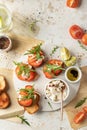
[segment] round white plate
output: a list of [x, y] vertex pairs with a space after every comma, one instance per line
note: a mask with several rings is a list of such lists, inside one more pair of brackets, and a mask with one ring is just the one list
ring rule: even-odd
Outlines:
[[[34, 85], [35, 90], [37, 90], [40, 94], [41, 96], [39, 104], [40, 104], [41, 111], [53, 111], [61, 108], [59, 107], [61, 106], [60, 103], [56, 104], [51, 102], [49, 103], [48, 99], [46, 99], [44, 91], [44, 89], [47, 83], [51, 81], [53, 79], [48, 79], [44, 76], [43, 72], [42, 67], [38, 67], [40, 68], [36, 68], [36, 70], [39, 75], [38, 79], [34, 81], [30, 82], [22, 81], [18, 79], [15, 73], [15, 70], [14, 73], [14, 77], [13, 77], [15, 89], [17, 90], [21, 88], [23, 88], [27, 85]], [[65, 79], [64, 73], [63, 71], [60, 75], [55, 78], [56, 79], [62, 79], [66, 81], [70, 88], [70, 92], [69, 96], [67, 100], [63, 102], [63, 106], [67, 105], [76, 95], [79, 89], [80, 83], [80, 82], [73, 84], [68, 83]], [[52, 50], [50, 49], [52, 48], [49, 49], [48, 45], [47, 48], [45, 43], [42, 47], [42, 48], [46, 54], [48, 58], [57, 58], [58, 60], [59, 54], [59, 50], [56, 50], [55, 55], [54, 53], [52, 57], [49, 56]], [[27, 60], [28, 56], [26, 55], [22, 55], [18, 62], [21, 62], [19, 61], [26, 63], [27, 63]], [[52, 45], [54, 46], [50, 46], [54, 48], [56, 45]]]

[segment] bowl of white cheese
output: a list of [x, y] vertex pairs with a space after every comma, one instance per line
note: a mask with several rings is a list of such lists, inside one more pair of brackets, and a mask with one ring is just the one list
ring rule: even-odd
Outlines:
[[55, 79], [57, 80], [52, 80], [49, 82], [48, 83], [45, 88], [45, 94], [48, 100], [52, 102], [53, 103], [60, 103], [61, 101], [61, 91], [63, 96], [63, 101], [64, 101], [68, 98], [70, 90], [69, 92], [69, 86], [68, 85], [64, 80], [60, 79]]

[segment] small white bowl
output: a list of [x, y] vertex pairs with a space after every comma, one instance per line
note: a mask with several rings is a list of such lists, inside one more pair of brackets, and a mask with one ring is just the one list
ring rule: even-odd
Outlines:
[[[80, 81], [82, 76], [82, 73], [79, 67], [76, 66], [70, 66], [69, 68], [66, 69], [66, 71], [65, 71], [65, 78], [69, 83], [76, 83]], [[70, 76], [68, 76], [70, 72], [71, 77]], [[72, 80], [72, 76], [73, 76], [73, 80]], [[72, 70], [73, 70], [73, 71]], [[72, 71], [72, 72], [71, 72]]]
[[[0, 51], [3, 52], [8, 52], [12, 47], [12, 42], [9, 36], [5, 35], [1, 35], [0, 38]], [[8, 43], [9, 41], [9, 43], [6, 48], [3, 48], [3, 45], [1, 45], [7, 41]], [[3, 43], [2, 44], [2, 42], [3, 42]]]
[[[57, 84], [58, 85], [58, 82], [64, 83], [62, 84], [66, 87], [65, 88], [63, 91], [63, 101], [64, 101], [68, 98], [70, 90], [68, 85], [64, 80], [60, 79], [55, 79], [57, 80], [52, 80], [46, 85], [45, 90], [45, 95], [48, 100], [53, 103], [60, 103], [61, 101], [61, 92], [59, 88], [59, 86], [55, 86], [54, 87], [54, 83], [56, 85]], [[49, 96], [50, 95], [52, 96]], [[55, 99], [56, 99], [56, 100], [55, 101]]]

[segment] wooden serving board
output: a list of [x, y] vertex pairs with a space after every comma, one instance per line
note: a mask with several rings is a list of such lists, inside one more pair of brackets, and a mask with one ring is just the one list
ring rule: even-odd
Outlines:
[[7, 94], [8, 92], [11, 102], [11, 104], [8, 108], [4, 109], [0, 109], [0, 120], [2, 118], [6, 118], [14, 116], [21, 114], [25, 113], [24, 112], [23, 106], [22, 108], [17, 102], [17, 97], [16, 92], [14, 86], [12, 76], [13, 78], [13, 70], [6, 69], [4, 68], [0, 68], [0, 75], [3, 75], [4, 76], [6, 80], [7, 86], [8, 90], [7, 88]]
[[[18, 62], [22, 62], [27, 63], [28, 56], [23, 54], [25, 53], [25, 52], [34, 46], [41, 43], [45, 43], [42, 45], [42, 48], [45, 54], [48, 59], [52, 58], [56, 59], [57, 58], [58, 60], [58, 55], [60, 55], [59, 52], [61, 51], [57, 50], [56, 53], [52, 56], [54, 57], [50, 57], [50, 53], [51, 53], [53, 48], [58, 45], [56, 43], [55, 45], [51, 43], [49, 44], [42, 42], [44, 41], [40, 40], [30, 37], [17, 35], [12, 34], [11, 37], [13, 42], [13, 46], [12, 51], [14, 51], [18, 54], [20, 54], [20, 58], [16, 61]], [[26, 87], [25, 86], [30, 84], [31, 85], [35, 84], [34, 86], [37, 91], [41, 94], [40, 105], [41, 106], [40, 109], [42, 111], [52, 111], [60, 109], [60, 103], [56, 104], [56, 103], [49, 102], [46, 98], [45, 93], [45, 88], [48, 82], [50, 82], [51, 79], [48, 79], [44, 76], [43, 71], [43, 65], [42, 67], [36, 68], [37, 74], [38, 72], [39, 77], [38, 79], [32, 82], [27, 82], [19, 80], [15, 74], [15, 67], [14, 70], [14, 77], [13, 75], [15, 89], [18, 90], [20, 88]], [[73, 87], [73, 85], [69, 83], [68, 84], [70, 88], [70, 92], [71, 92], [69, 95], [68, 99], [63, 103], [64, 106], [68, 104], [76, 95], [79, 89], [80, 82], [74, 85], [77, 87]], [[56, 78], [54, 79], [61, 79], [65, 80], [65, 77], [63, 72], [62, 74], [61, 74]]]

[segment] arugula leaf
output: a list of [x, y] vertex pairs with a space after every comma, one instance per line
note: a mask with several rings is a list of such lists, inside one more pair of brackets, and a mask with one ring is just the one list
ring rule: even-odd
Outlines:
[[19, 70], [18, 75], [20, 75], [24, 73], [24, 75], [28, 76], [29, 78], [30, 74], [30, 71], [34, 71], [33, 72], [36, 70], [30, 68], [29, 66], [20, 62], [18, 63], [14, 61], [14, 64], [18, 66], [19, 66]]
[[50, 54], [51, 57], [56, 51], [59, 47], [57, 45], [56, 48], [55, 46]]
[[42, 55], [40, 55], [41, 47], [42, 43], [40, 43], [40, 44], [36, 46], [29, 50], [26, 51], [28, 52], [23, 55], [33, 54], [37, 55], [36, 56], [37, 61], [38, 59], [42, 59]]
[[82, 99], [76, 104], [75, 108], [79, 107], [84, 104], [87, 98], [87, 97], [86, 97]]
[[18, 62], [13, 61], [14, 64], [18, 66], [22, 63], [20, 62], [21, 63]]
[[28, 120], [23, 117], [25, 116], [21, 116], [17, 115], [17, 117], [21, 119], [21, 123], [24, 123], [28, 125], [29, 126], [31, 126], [29, 122], [27, 121]]
[[26, 89], [21, 88], [23, 89], [20, 89], [20, 91], [23, 91], [27, 93], [27, 95], [26, 96], [22, 96], [22, 98], [19, 98], [24, 100], [27, 99], [34, 99], [34, 88], [30, 89], [24, 88]]
[[26, 51], [28, 52], [23, 55], [34, 54], [39, 53], [41, 51], [41, 47], [42, 43], [40, 43], [40, 44], [36, 46], [29, 50]]
[[46, 64], [47, 70], [45, 71], [50, 72], [53, 70], [55, 71], [58, 70], [66, 70], [60, 66], [53, 64], [55, 65], [50, 64]]

